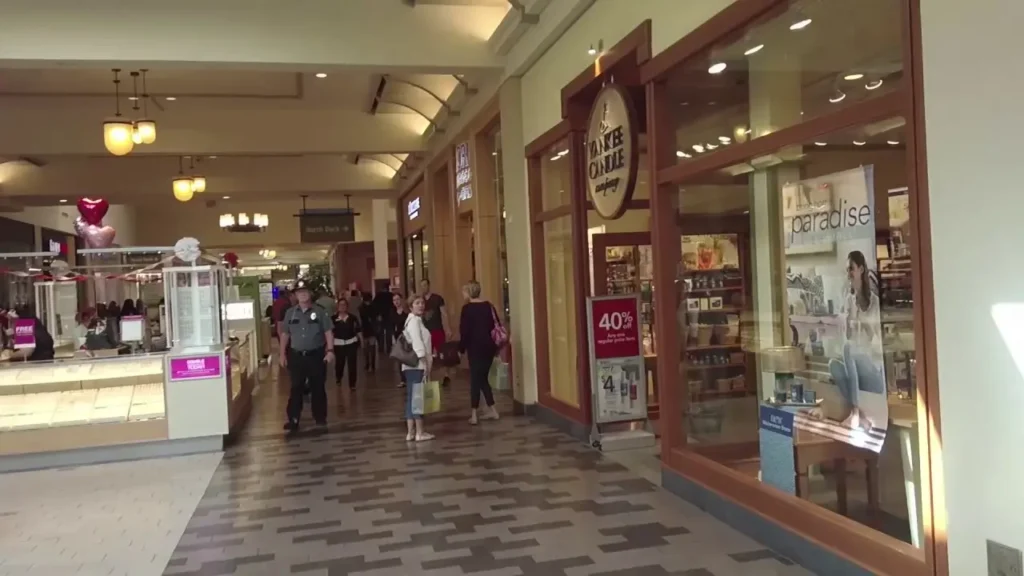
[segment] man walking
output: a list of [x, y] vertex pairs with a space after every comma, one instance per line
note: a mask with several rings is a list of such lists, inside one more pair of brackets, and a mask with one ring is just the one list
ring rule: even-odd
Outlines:
[[287, 420], [284, 429], [290, 432], [298, 431], [306, 389], [310, 390], [312, 415], [318, 428], [326, 426], [327, 406], [325, 383], [328, 362], [334, 362], [332, 323], [327, 311], [313, 303], [307, 281], [299, 279], [293, 290], [297, 303], [286, 312], [278, 330], [279, 335], [281, 364], [288, 369], [291, 382], [290, 394], [287, 409]]
[[[423, 315], [423, 324], [430, 332], [434, 356], [438, 357], [447, 340], [451, 337], [447, 315], [446, 303], [443, 297], [431, 291], [431, 285], [429, 279], [423, 279], [420, 284], [421, 288], [421, 293], [425, 303], [425, 311]], [[442, 365], [443, 378], [441, 385], [447, 388], [451, 379], [451, 368], [437, 361], [434, 365]]]

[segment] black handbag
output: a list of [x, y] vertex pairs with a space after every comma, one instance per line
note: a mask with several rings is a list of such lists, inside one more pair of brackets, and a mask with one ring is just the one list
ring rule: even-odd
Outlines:
[[390, 357], [403, 365], [415, 368], [419, 368], [420, 360], [413, 347], [406, 337], [404, 329], [397, 338], [390, 352]]

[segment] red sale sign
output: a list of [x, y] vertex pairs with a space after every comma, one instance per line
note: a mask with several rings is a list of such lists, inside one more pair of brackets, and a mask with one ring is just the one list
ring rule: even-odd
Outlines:
[[595, 359], [629, 358], [641, 355], [641, 346], [640, 327], [637, 317], [637, 295], [624, 295], [620, 298], [610, 297], [590, 300], [592, 325], [594, 355]]

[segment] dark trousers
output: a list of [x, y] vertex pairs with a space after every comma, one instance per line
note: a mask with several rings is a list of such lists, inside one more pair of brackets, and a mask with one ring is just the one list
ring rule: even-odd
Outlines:
[[288, 369], [291, 382], [291, 388], [287, 408], [287, 416], [290, 422], [298, 422], [301, 416], [304, 402], [304, 393], [308, 389], [311, 395], [311, 409], [313, 417], [316, 422], [325, 422], [327, 414], [327, 400], [325, 388], [326, 370], [326, 365], [324, 361], [324, 348], [305, 352], [294, 350], [288, 350]]
[[371, 372], [376, 370], [377, 346], [376, 337], [364, 335], [363, 341], [364, 355], [364, 365], [367, 371]]
[[346, 365], [348, 365], [348, 378], [350, 388], [356, 388], [357, 374], [358, 344], [349, 344], [342, 346], [334, 346], [335, 358], [335, 369], [336, 383], [341, 384]]
[[479, 356], [471, 354], [468, 356], [470, 373], [471, 397], [471, 405], [473, 409], [477, 409], [480, 404], [480, 397], [482, 393], [488, 406], [494, 406], [494, 402], [493, 393], [488, 379], [490, 370], [494, 357], [489, 355]]
[[394, 332], [394, 328], [388, 319], [382, 319], [380, 328], [379, 329], [379, 336], [378, 341], [382, 343], [383, 351], [385, 355], [390, 355], [392, 343], [395, 337]]

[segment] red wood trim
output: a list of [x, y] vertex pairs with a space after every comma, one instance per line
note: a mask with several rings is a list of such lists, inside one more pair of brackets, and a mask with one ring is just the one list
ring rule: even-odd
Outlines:
[[571, 214], [572, 210], [572, 206], [567, 204], [556, 208], [538, 213], [534, 216], [533, 221], [539, 223], [551, 220]]
[[587, 299], [590, 294], [589, 279], [589, 266], [587, 229], [586, 188], [586, 147], [583, 133], [571, 133], [569, 145], [569, 159], [571, 167], [570, 188], [570, 200], [572, 224], [572, 244], [574, 249], [573, 266], [573, 287], [576, 298], [575, 315], [577, 339], [576, 367], [579, 405], [584, 418], [583, 423], [589, 426], [592, 416], [589, 354], [584, 351], [589, 342], [587, 320]]
[[594, 64], [583, 71], [561, 89], [562, 118], [568, 117], [569, 101], [576, 97], [586, 90], [599, 86], [600, 78], [604, 72], [626, 62], [628, 57], [634, 56], [633, 64], [638, 67], [651, 58], [652, 21], [648, 19], [643, 22], [602, 55], [595, 60]]
[[562, 401], [548, 394], [547, 395], [538, 397], [538, 402], [543, 406], [557, 413], [563, 417], [582, 424], [587, 424], [586, 420], [581, 408], [578, 408]]
[[[547, 282], [544, 256], [545, 250], [543, 232], [543, 223], [535, 221], [530, 225], [531, 245], [531, 267], [532, 265], [535, 333], [535, 349], [537, 372], [538, 400], [550, 395], [550, 376], [547, 298]], [[531, 207], [538, 207], [541, 201], [542, 187], [540, 158], [531, 156], [528, 160], [528, 199]]]
[[905, 91], [906, 104], [910, 112], [907, 116], [908, 128], [907, 168], [910, 199], [912, 292], [915, 303], [914, 326], [917, 355], [917, 381], [919, 444], [923, 454], [918, 463], [921, 467], [922, 518], [925, 556], [934, 575], [949, 576], [946, 502], [943, 469], [942, 435], [935, 322], [929, 192], [927, 174], [926, 133], [920, 11], [920, 0], [907, 0], [903, 3], [905, 12], [904, 63], [910, 70], [910, 89]]
[[785, 0], [737, 0], [730, 5], [706, 21], [681, 39], [664, 50], [641, 67], [641, 81], [645, 84], [660, 78], [691, 57], [705, 50], [714, 44], [722, 43], [732, 32], [739, 32], [754, 20], [768, 16], [773, 16], [786, 10], [789, 3]]
[[[651, 206], [651, 201], [647, 199], [632, 199], [624, 204], [624, 212], [630, 210], [648, 210]], [[587, 210], [594, 210], [594, 206], [592, 201], [588, 199], [586, 202]]]
[[677, 183], [753, 158], [775, 152], [784, 146], [809, 142], [814, 138], [852, 127], [906, 114], [904, 91], [896, 91], [870, 100], [853, 104], [832, 114], [815, 118], [744, 143], [722, 148], [689, 161], [659, 170], [657, 177], [658, 183]]
[[526, 146], [525, 153], [527, 157], [539, 156], [545, 153], [556, 144], [568, 136], [570, 131], [570, 126], [568, 120], [562, 120], [530, 143]]
[[765, 486], [754, 477], [750, 477], [690, 451], [670, 449], [662, 464], [667, 468], [773, 523], [783, 523], [787, 529], [874, 574], [909, 576], [928, 576], [929, 570], [919, 551], [911, 546], [813, 503]]

